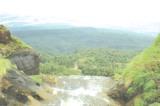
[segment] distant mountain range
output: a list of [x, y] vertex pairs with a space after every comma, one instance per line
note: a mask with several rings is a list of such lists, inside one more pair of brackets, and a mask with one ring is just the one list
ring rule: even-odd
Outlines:
[[[21, 30], [24, 28], [34, 29], [32, 28], [39, 29], [56, 29], [67, 28], [76, 27], [70, 23], [63, 22], [62, 20], [58, 20], [53, 17], [41, 17], [25, 16], [19, 16], [4, 14], [0, 14], [0, 24], [4, 24], [11, 28], [11, 29], [18, 30], [20, 29]], [[147, 33], [151, 35], [155, 35], [160, 32], [160, 23], [151, 23], [153, 24], [149, 24], [143, 25], [139, 24], [139, 26], [125, 27], [111, 26], [107, 26], [103, 28], [111, 29], [126, 30], [136, 32], [143, 33]], [[96, 26], [87, 26], [90, 27], [95, 27], [96, 29]]]
[[111, 48], [125, 50], [141, 50], [149, 46], [152, 42], [154, 38], [153, 36], [150, 36], [143, 33], [139, 33], [127, 31], [109, 29], [105, 29], [86, 27], [74, 27], [70, 28], [52, 29], [41, 29], [43, 28], [37, 29], [39, 28], [33, 29], [29, 28], [28, 30], [27, 28], [20, 30], [12, 30], [13, 34], [19, 37], [31, 45], [35, 48], [39, 50], [39, 51], [51, 53], [68, 53], [83, 49], [100, 48]]
[[110, 48], [128, 50], [141, 50], [149, 46], [152, 42], [154, 38], [151, 33], [141, 32], [130, 31], [122, 28], [106, 28], [86, 27], [78, 27], [68, 24], [60, 23], [56, 23], [50, 18], [41, 18], [26, 16], [20, 16], [20, 17], [5, 15], [0, 15], [0, 24], [4, 24], [8, 26], [14, 35], [15, 35], [21, 38], [26, 42], [33, 46], [35, 48], [39, 50], [44, 52], [55, 53], [64, 53], [73, 52], [77, 50], [83, 49], [98, 48]]

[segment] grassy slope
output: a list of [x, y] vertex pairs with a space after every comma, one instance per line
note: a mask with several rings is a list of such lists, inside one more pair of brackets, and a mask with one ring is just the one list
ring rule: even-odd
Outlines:
[[31, 47], [23, 42], [17, 38], [16, 37], [12, 37], [12, 42], [11, 40], [8, 44], [4, 44], [0, 43], [0, 55], [4, 56], [2, 57], [7, 57], [8, 56], [12, 53], [16, 51], [16, 50], [23, 49], [31, 48]]
[[[140, 54], [133, 59], [133, 61], [131, 61], [123, 72], [123, 76], [125, 83], [126, 88], [128, 88], [127, 91], [127, 97], [129, 98], [136, 95], [135, 99], [134, 100], [134, 105], [137, 106], [148, 106], [148, 105], [156, 102], [160, 102], [160, 92], [158, 88], [159, 84], [158, 85], [158, 81], [160, 81], [160, 35], [159, 35], [154, 43], [150, 47]], [[160, 104], [156, 105], [154, 106], [159, 106]]]

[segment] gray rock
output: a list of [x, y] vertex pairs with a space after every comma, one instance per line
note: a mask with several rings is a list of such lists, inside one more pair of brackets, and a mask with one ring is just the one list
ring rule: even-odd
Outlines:
[[40, 59], [38, 54], [31, 50], [19, 50], [21, 51], [16, 51], [18, 52], [14, 53], [10, 56], [9, 57], [12, 63], [15, 64], [16, 64], [17, 68], [20, 70], [21, 70], [28, 75], [32, 75], [39, 74], [39, 69]]
[[0, 97], [0, 106], [27, 106], [23, 104], [27, 104], [29, 101], [28, 95], [32, 96], [35, 99], [39, 101], [42, 101], [43, 99], [43, 97], [42, 97], [37, 93], [42, 90], [39, 89], [43, 89], [42, 86], [39, 85], [27, 76], [25, 73], [14, 68], [13, 68], [9, 70], [8, 70], [5, 76], [3, 76], [1, 85], [0, 90], [1, 94]]
[[2, 25], [0, 25], [0, 43], [5, 43], [3, 44], [9, 43], [10, 40], [11, 42], [11, 34], [9, 30], [4, 26]]
[[9, 82], [12, 84], [10, 85], [12, 85], [18, 89], [21, 89], [23, 91], [31, 91], [34, 92], [32, 91], [36, 92], [36, 88], [37, 89], [40, 87], [31, 79], [23, 72], [16, 69], [10, 69], [7, 73], [3, 78]]

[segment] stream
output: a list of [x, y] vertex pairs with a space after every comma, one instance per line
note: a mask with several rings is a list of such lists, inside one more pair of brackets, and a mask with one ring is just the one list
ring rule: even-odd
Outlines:
[[106, 95], [109, 89], [113, 86], [114, 82], [111, 78], [107, 77], [97, 76], [60, 76], [58, 77], [57, 78], [57, 83], [53, 88], [53, 92], [55, 95], [54, 102], [49, 103], [48, 106], [121, 106]]

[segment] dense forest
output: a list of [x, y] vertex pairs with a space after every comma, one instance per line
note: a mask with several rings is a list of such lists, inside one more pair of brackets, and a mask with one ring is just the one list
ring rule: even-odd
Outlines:
[[134, 57], [137, 53], [132, 51], [126, 51], [110, 49], [90, 49], [86, 50], [81, 50], [71, 54], [55, 55], [48, 55], [46, 54], [42, 55], [42, 61], [41, 68], [41, 72], [46, 74], [69, 75], [77, 74], [90, 75], [112, 76], [116, 70], [123, 69], [130, 60], [130, 59]]
[[65, 53], [71, 53], [81, 49], [85, 49], [102, 48], [111, 48], [121, 50], [133, 50], [137, 51], [149, 46], [152, 42], [154, 38], [154, 37], [146, 33], [138, 33], [129, 31], [110, 29], [92, 28], [87, 27], [89, 28], [82, 27], [84, 28], [78, 27], [72, 27], [74, 28], [70, 28], [56, 29], [55, 28], [49, 29], [30, 29], [26, 28], [19, 30], [17, 30], [13, 29], [12, 32], [17, 36], [22, 39], [29, 44], [34, 48], [41, 52], [54, 54]]

